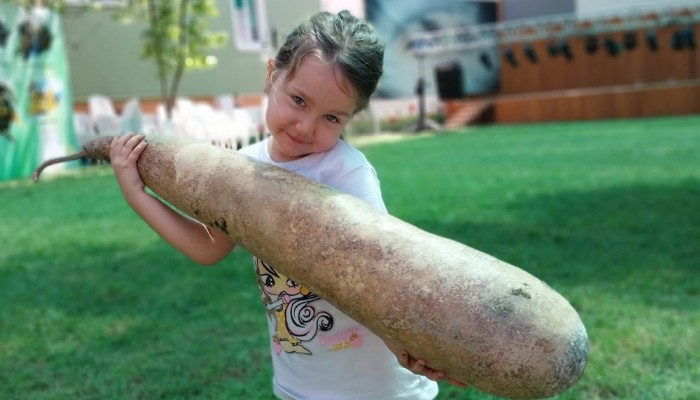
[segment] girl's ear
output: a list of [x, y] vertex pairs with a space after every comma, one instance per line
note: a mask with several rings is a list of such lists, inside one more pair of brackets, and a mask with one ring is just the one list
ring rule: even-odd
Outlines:
[[264, 91], [266, 94], [269, 93], [273, 80], [274, 75], [276, 70], [276, 63], [274, 59], [270, 58], [267, 63], [266, 74], [266, 81]]

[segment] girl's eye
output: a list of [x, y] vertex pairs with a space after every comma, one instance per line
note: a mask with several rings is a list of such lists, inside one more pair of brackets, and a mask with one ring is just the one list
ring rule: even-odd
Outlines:
[[292, 96], [292, 98], [295, 104], [300, 105], [298, 106], [302, 106], [306, 103], [304, 101], [301, 97], [297, 96]]
[[296, 282], [290, 279], [288, 279], [286, 283], [289, 288], [295, 288], [299, 285]]
[[325, 115], [325, 119], [329, 121], [329, 122], [336, 123], [340, 123], [340, 121], [336, 116], [332, 115]]

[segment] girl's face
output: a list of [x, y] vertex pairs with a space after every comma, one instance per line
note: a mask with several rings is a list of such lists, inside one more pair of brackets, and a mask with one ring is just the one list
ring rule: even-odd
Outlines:
[[357, 105], [356, 92], [339, 69], [325, 64], [314, 56], [307, 56], [302, 61], [291, 79], [287, 79], [287, 70], [275, 71], [274, 59], [269, 61], [267, 70], [269, 100], [266, 120], [272, 136], [268, 150], [272, 159], [277, 162], [283, 162], [295, 160], [310, 154], [323, 152], [332, 148], [340, 137], [345, 126], [353, 115]]

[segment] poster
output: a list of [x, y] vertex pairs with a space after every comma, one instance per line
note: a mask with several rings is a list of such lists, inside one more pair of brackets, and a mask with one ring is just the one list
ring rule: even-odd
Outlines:
[[[424, 90], [428, 94], [435, 94], [438, 86], [435, 80], [435, 70], [436, 66], [452, 62], [458, 63], [462, 73], [462, 92], [466, 95], [492, 92], [498, 88], [499, 75], [498, 70], [499, 63], [497, 47], [476, 51], [448, 51], [417, 58], [409, 51], [411, 34], [423, 32], [433, 32], [451, 28], [497, 22], [497, 3], [492, 1], [442, 0], [404, 0], [400, 2], [381, 0], [366, 0], [366, 8], [367, 20], [372, 23], [386, 47], [385, 52], [384, 74], [378, 85], [377, 96], [381, 98], [402, 98], [415, 96], [417, 79], [422, 76], [426, 82]], [[485, 53], [492, 60], [487, 67], [483, 61]]]

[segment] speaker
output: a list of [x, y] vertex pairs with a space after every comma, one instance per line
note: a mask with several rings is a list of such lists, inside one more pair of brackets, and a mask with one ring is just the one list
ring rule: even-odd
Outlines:
[[626, 32], [623, 37], [623, 41], [624, 47], [627, 50], [633, 50], [636, 48], [637, 44], [637, 36], [636, 32]]
[[621, 45], [618, 43], [613, 38], [609, 36], [604, 39], [604, 44], [610, 56], [615, 57], [619, 55], [621, 53], [622, 49]]
[[435, 65], [435, 80], [437, 83], [439, 97], [441, 100], [450, 99], [459, 99], [464, 97], [463, 88], [462, 68], [458, 61], [449, 61]]
[[587, 53], [590, 54], [594, 54], [598, 49], [599, 44], [598, 42], [598, 38], [595, 36], [591, 35], [586, 37], [585, 42], [585, 48]]
[[513, 50], [509, 48], [508, 48], [504, 50], [504, 57], [509, 63], [511, 65], [514, 67], [518, 67], [518, 61]]
[[481, 63], [486, 69], [491, 70], [493, 67], [491, 60], [489, 56], [486, 52], [481, 52], [479, 56], [479, 59]]
[[655, 32], [653, 31], [648, 31], [646, 34], [647, 46], [648, 44], [649, 49], [653, 51], [657, 51], [658, 49], [658, 40]]
[[560, 52], [564, 55], [566, 59], [570, 61], [573, 60], [573, 54], [570, 46], [568, 41], [569, 40], [563, 39], [560, 44]]
[[538, 56], [534, 48], [531, 44], [528, 44], [524, 45], [523, 51], [526, 57], [533, 63], [537, 63], [538, 61]]

